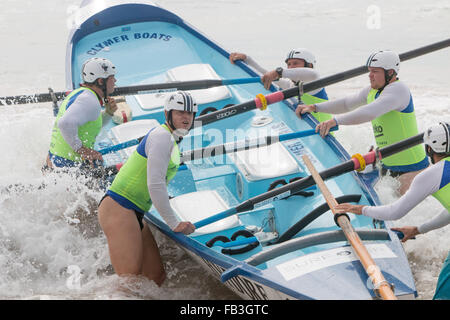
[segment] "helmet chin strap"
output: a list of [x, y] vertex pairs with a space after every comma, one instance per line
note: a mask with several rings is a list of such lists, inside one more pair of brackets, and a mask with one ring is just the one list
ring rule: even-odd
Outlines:
[[175, 131], [176, 129], [173, 124], [172, 117], [172, 110], [168, 111], [168, 116], [166, 120], [166, 124], [169, 126], [172, 131]]
[[179, 135], [179, 130], [177, 130], [173, 124], [172, 117], [172, 110], [168, 111], [168, 116], [166, 120], [166, 122], [167, 126], [171, 129], [172, 133], [174, 136], [177, 143], [179, 143], [182, 141], [183, 137], [183, 135]]
[[429, 145], [425, 145], [425, 151], [427, 156], [429, 157], [432, 164], [435, 164], [434, 157], [433, 158], [434, 152], [430, 146]]
[[[97, 78], [94, 83], [102, 90], [104, 96], [103, 97], [103, 101], [105, 104], [108, 103], [107, 94], [106, 79], [102, 78]], [[99, 80], [101, 79], [103, 80], [103, 84], [101, 85], [99, 84]]]
[[389, 74], [388, 70], [384, 70], [385, 82], [385, 84], [379, 89], [377, 90], [381, 93], [384, 89], [390, 82], [395, 75], [396, 75], [394, 71], [391, 76], [390, 74], [389, 76]]

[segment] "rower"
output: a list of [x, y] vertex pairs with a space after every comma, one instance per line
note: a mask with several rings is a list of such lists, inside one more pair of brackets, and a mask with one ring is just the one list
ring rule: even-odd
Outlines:
[[[287, 89], [299, 85], [300, 82], [308, 82], [316, 80], [320, 78], [319, 72], [315, 69], [316, 61], [314, 54], [307, 49], [303, 48], [298, 48], [290, 51], [287, 55], [285, 61], [287, 69], [280, 67], [270, 71], [265, 69], [259, 65], [249, 56], [243, 53], [235, 52], [231, 53], [229, 58], [232, 64], [233, 63], [238, 60], [242, 60], [252, 67], [263, 74], [261, 80], [267, 90], [269, 89], [273, 81], [282, 89]], [[328, 97], [325, 88], [319, 88], [307, 94], [301, 95], [299, 102], [306, 105], [323, 102], [328, 100]], [[330, 114], [319, 112], [312, 112], [312, 115], [320, 122], [328, 120], [332, 118]]]
[[141, 141], [137, 148], [127, 160], [115, 178], [111, 186], [99, 204], [98, 215], [100, 224], [107, 238], [111, 261], [115, 271], [119, 276], [126, 275], [138, 275], [142, 274], [160, 286], [166, 277], [158, 247], [149, 227], [143, 222], [143, 215], [154, 205], [160, 215], [172, 231], [187, 234], [194, 232], [195, 226], [189, 221], [179, 221], [169, 201], [167, 185], [176, 174], [180, 164], [180, 153], [178, 144], [192, 127], [195, 115], [198, 109], [197, 104], [190, 94], [181, 90], [167, 97], [164, 107], [166, 122], [162, 125], [152, 128]]
[[[116, 69], [112, 62], [106, 59], [100, 58], [93, 58], [86, 61], [83, 65], [81, 70], [83, 82], [78, 89], [73, 90], [64, 100], [60, 107], [54, 124], [49, 151], [44, 169], [48, 169], [68, 167], [80, 167], [86, 160], [90, 166], [94, 167], [96, 161], [103, 162], [102, 155], [97, 151], [93, 149], [96, 137], [100, 132], [103, 126], [111, 117], [117, 108], [114, 98], [109, 97], [114, 91]], [[102, 113], [102, 106], [106, 107]]]
[[[343, 213], [348, 212], [359, 214], [381, 220], [398, 220], [404, 216], [427, 197], [431, 195], [441, 203], [444, 208], [442, 212], [427, 222], [418, 227], [414, 226], [408, 226], [400, 228], [391, 228], [397, 230], [404, 234], [403, 242], [413, 238], [417, 235], [446, 226], [450, 223], [450, 127], [449, 123], [439, 123], [439, 125], [432, 126], [424, 133], [424, 143], [426, 152], [431, 161], [432, 165], [420, 173], [414, 178], [408, 191], [396, 201], [391, 204], [379, 206], [352, 205], [348, 203], [337, 205], [336, 209]], [[450, 254], [449, 254], [440, 273], [435, 294], [433, 299], [450, 299]]]
[[[400, 64], [400, 59], [397, 53], [385, 50], [371, 54], [366, 64], [369, 71], [370, 86], [365, 87], [359, 93], [336, 100], [307, 105], [299, 105], [295, 111], [298, 117], [307, 112], [325, 112], [337, 115], [332, 119], [321, 123], [316, 126], [316, 131], [319, 131], [322, 137], [328, 134], [330, 128], [337, 125], [355, 125], [371, 121], [377, 146], [381, 148], [418, 134], [417, 124], [412, 96], [408, 87], [398, 79]], [[418, 145], [382, 160], [382, 175], [389, 174], [394, 177], [399, 177], [400, 185], [399, 194], [404, 194], [415, 176], [429, 165], [424, 149]]]

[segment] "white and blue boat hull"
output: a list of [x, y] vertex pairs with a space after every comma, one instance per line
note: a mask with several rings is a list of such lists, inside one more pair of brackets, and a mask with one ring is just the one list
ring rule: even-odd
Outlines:
[[[308, 195], [292, 195], [287, 198], [271, 202], [199, 229], [189, 236], [171, 232], [154, 208], [145, 215], [145, 221], [153, 225], [183, 248], [198, 262], [243, 299], [369, 299], [376, 298], [370, 279], [335, 223], [331, 212], [315, 213], [314, 219], [308, 215], [325, 202], [318, 189], [310, 186]], [[227, 51], [179, 17], [147, 1], [94, 1], [84, 1], [80, 9], [83, 17], [71, 33], [67, 48], [67, 86], [72, 89], [79, 86], [81, 65], [87, 58], [102, 57], [109, 59], [117, 66], [117, 86], [122, 86], [192, 80], [207, 77], [223, 79], [244, 78], [259, 76], [257, 72], [243, 63], [229, 64]], [[319, 172], [348, 160], [350, 156], [333, 136], [322, 139], [318, 134], [279, 143], [261, 151], [246, 151], [187, 163], [187, 170], [180, 171], [169, 185], [169, 192], [173, 197], [172, 204], [180, 218], [196, 221], [235, 206], [250, 198], [265, 192], [272, 183], [310, 175], [300, 157], [307, 153]], [[239, 140], [247, 136], [261, 136], [309, 130], [315, 126], [315, 120], [309, 116], [303, 121], [294, 116], [295, 99], [272, 104], [264, 111], [254, 110], [193, 129], [180, 145], [182, 151]], [[400, 298], [411, 298], [417, 295], [412, 274], [405, 253], [397, 236], [386, 222], [374, 221], [368, 217], [351, 215], [351, 221], [386, 279], [393, 284], [395, 294]], [[134, 120], [125, 124], [108, 123], [97, 140], [95, 148], [99, 149], [144, 135], [150, 127], [165, 122], [162, 108], [163, 94], [149, 94], [142, 93], [124, 97]], [[199, 102], [199, 112], [210, 107], [221, 109], [228, 104], [237, 104], [253, 99], [260, 93], [266, 95], [277, 89], [265, 90], [260, 82], [192, 91]], [[328, 180], [327, 185], [336, 198], [350, 195], [360, 204], [375, 205], [380, 202], [371, 184], [360, 174], [353, 172]], [[217, 241], [211, 248], [205, 244], [216, 236], [230, 237], [244, 229], [259, 233], [260, 241], [246, 252], [223, 254], [224, 244]], [[105, 155], [105, 166], [113, 165], [125, 161], [134, 148]], [[292, 231], [293, 225], [302, 225], [296, 233]], [[283, 236], [283, 242], [272, 244]]]

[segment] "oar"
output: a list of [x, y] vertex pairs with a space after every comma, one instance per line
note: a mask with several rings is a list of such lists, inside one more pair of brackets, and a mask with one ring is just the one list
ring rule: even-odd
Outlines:
[[[181, 153], [181, 162], [190, 161], [197, 159], [208, 157], [211, 157], [224, 154], [236, 152], [242, 150], [246, 150], [288, 140], [297, 138], [310, 136], [316, 134], [315, 129], [310, 129], [292, 133], [270, 136], [248, 140], [237, 141], [220, 145], [208, 147], [186, 151]], [[133, 146], [139, 144], [140, 142], [145, 136], [144, 136], [134, 139], [115, 145], [104, 148], [98, 151], [103, 155]], [[330, 128], [330, 131], [334, 131], [338, 130], [338, 126]]]
[[[287, 141], [292, 139], [310, 136], [317, 133], [314, 129], [310, 129], [281, 135], [267, 136], [250, 140], [244, 140], [213, 146], [182, 152], [181, 157], [182, 162], [221, 155], [236, 152], [243, 150], [247, 150], [259, 147], [267, 146], [277, 142]], [[338, 126], [334, 126], [329, 131], [334, 131], [338, 130]]]
[[[248, 78], [242, 78], [230, 79], [214, 80], [214, 79], [186, 81], [179, 81], [166, 83], [150, 84], [117, 87], [111, 96], [119, 96], [138, 94], [156, 93], [163, 92], [169, 92], [179, 90], [190, 90], [205, 89], [218, 86], [239, 84], [256, 83], [261, 81], [259, 77], [252, 77]], [[0, 97], [0, 105], [22, 104], [33, 103], [48, 102], [58, 100], [63, 100], [71, 91], [65, 91], [63, 92], [59, 92], [41, 93], [29, 95], [23, 95]]]
[[[314, 180], [311, 175], [251, 198], [234, 207], [222, 212], [194, 223], [195, 227], [199, 228], [237, 213], [253, 210], [257, 206], [261, 206], [287, 197], [311, 186], [315, 184]], [[370, 164], [412, 147], [423, 142], [423, 132], [418, 135], [405, 139], [386, 147], [376, 150], [371, 151], [360, 157], [355, 157], [343, 163], [322, 171], [320, 175], [323, 180], [335, 177], [351, 171], [360, 169], [362, 164], [360, 161], [364, 160], [365, 164]]]
[[[258, 97], [252, 100], [223, 109], [200, 116], [196, 118], [196, 121], [201, 121], [201, 125], [205, 125], [220, 120], [228, 118], [257, 108], [261, 108], [274, 103], [300, 95], [298, 86], [284, 90], [269, 94], [266, 96]], [[364, 65], [356, 68], [310, 82], [303, 85], [303, 92], [305, 93], [355, 77], [368, 72], [368, 68]], [[450, 39], [439, 42], [400, 54], [400, 60], [404, 61], [450, 46]]]
[[346, 238], [354, 250], [370, 278], [374, 286], [375, 293], [379, 293], [384, 300], [395, 300], [397, 299], [389, 284], [385, 279], [358, 235], [354, 229], [347, 215], [345, 214], [337, 213], [335, 208], [338, 204], [336, 200], [328, 188], [315, 168], [307, 155], [303, 155], [302, 158], [306, 166], [310, 172], [315, 182], [321, 191], [335, 218], [336, 223], [342, 230]]
[[117, 151], [139, 144], [140, 142], [145, 136], [144, 136], [134, 139], [121, 143], [111, 146], [103, 148], [103, 149], [97, 151], [99, 152], [103, 155]]

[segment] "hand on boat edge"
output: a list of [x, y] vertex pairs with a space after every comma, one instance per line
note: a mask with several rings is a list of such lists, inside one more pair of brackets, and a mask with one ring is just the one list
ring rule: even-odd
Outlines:
[[324, 137], [329, 134], [331, 128], [337, 125], [337, 123], [335, 119], [334, 118], [320, 123], [316, 126], [316, 132], [319, 132], [321, 137]]
[[316, 111], [316, 107], [315, 104], [309, 105], [307, 105], [299, 104], [296, 109], [295, 112], [295, 113], [300, 120], [302, 116], [301, 115], [305, 113], [309, 113], [314, 112]]
[[401, 240], [401, 242], [405, 242], [410, 239], [415, 239], [415, 236], [419, 234], [418, 228], [415, 226], [407, 226], [403, 227], [391, 228], [391, 230], [399, 231], [403, 233], [404, 237]]
[[231, 52], [229, 58], [230, 62], [233, 64], [238, 60], [245, 60], [247, 58], [246, 54], [237, 52]]
[[183, 221], [185, 222], [181, 222], [172, 230], [175, 232], [180, 232], [186, 235], [193, 233], [195, 230], [195, 226], [190, 222]]

